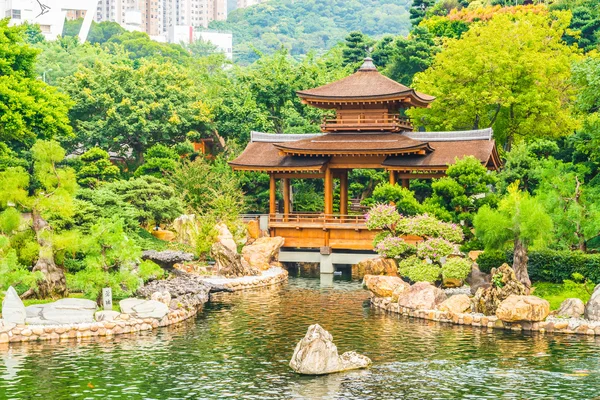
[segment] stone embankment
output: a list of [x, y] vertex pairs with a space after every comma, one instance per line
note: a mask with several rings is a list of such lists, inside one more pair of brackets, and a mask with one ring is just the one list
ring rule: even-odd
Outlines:
[[137, 294], [144, 297], [125, 299], [120, 302], [121, 312], [113, 311], [96, 311], [96, 306], [94, 302], [82, 299], [62, 299], [54, 303], [25, 307], [14, 290], [9, 290], [3, 304], [3, 315], [4, 319], [0, 319], [0, 344], [30, 341], [80, 339], [101, 336], [108, 337], [121, 334], [142, 332], [179, 323], [195, 316], [209, 298], [210, 292], [247, 290], [281, 283], [287, 280], [288, 272], [281, 267], [272, 267], [257, 276], [235, 278], [231, 279], [212, 277], [188, 276], [179, 276], [173, 279], [153, 282], [139, 290]]
[[[558, 310], [550, 314], [548, 301], [528, 294], [526, 290], [516, 278], [513, 269], [506, 265], [492, 271], [498, 275], [491, 280], [502, 284], [479, 288], [474, 297], [470, 297], [463, 293], [447, 296], [449, 293], [441, 290], [428, 283], [418, 282], [411, 286], [396, 276], [364, 276], [364, 286], [372, 292], [371, 302], [373, 306], [390, 312], [421, 319], [461, 325], [518, 331], [531, 331], [545, 333], [578, 334], [594, 336], [600, 333], [600, 284], [596, 287], [590, 300], [585, 306], [579, 299], [566, 299]], [[580, 317], [585, 313], [585, 318]]]

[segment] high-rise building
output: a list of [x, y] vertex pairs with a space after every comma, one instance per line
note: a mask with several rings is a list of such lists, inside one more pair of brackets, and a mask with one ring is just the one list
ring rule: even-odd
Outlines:
[[165, 41], [170, 27], [178, 26], [207, 27], [211, 20], [227, 20], [227, 0], [99, 0], [96, 18], [96, 22], [107, 21], [115, 21], [127, 29], [144, 31], [154, 38]]
[[237, 8], [244, 8], [249, 7], [254, 5], [259, 4], [263, 2], [263, 0], [237, 0]]

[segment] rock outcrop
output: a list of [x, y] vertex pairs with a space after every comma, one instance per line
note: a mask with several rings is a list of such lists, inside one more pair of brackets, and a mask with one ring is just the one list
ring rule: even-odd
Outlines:
[[438, 307], [439, 310], [448, 312], [454, 314], [459, 314], [471, 311], [471, 299], [465, 294], [459, 294], [457, 295], [451, 296], [440, 304]]
[[366, 275], [377, 275], [398, 276], [397, 270], [398, 268], [396, 261], [394, 259], [377, 257], [370, 259], [364, 260], [352, 266], [352, 275], [353, 279], [362, 279]]
[[218, 241], [211, 246], [211, 255], [215, 261], [216, 270], [218, 274], [227, 277], [255, 276], [259, 274], [259, 270], [249, 265], [237, 251], [237, 246], [230, 231], [225, 224], [218, 224], [216, 228], [218, 232]]
[[128, 314], [136, 318], [142, 319], [147, 318], [151, 318], [159, 320], [168, 314], [169, 310], [169, 307], [163, 303], [155, 300], [147, 300], [135, 298], [128, 298], [120, 301], [119, 303], [122, 313]]
[[471, 294], [474, 295], [480, 287], [485, 289], [491, 287], [491, 275], [480, 271], [479, 267], [475, 263], [472, 267], [471, 272], [467, 278], [466, 281], [469, 286], [471, 290]]
[[566, 298], [561, 304], [558, 310], [552, 313], [554, 315], [558, 317], [571, 318], [580, 318], [584, 315], [585, 311], [585, 304], [581, 299], [577, 298]]
[[549, 302], [536, 296], [511, 295], [499, 304], [495, 315], [501, 320], [505, 322], [516, 322], [521, 321], [536, 322], [545, 320], [549, 313]]
[[195, 256], [191, 253], [188, 253], [180, 251], [167, 250], [159, 252], [155, 250], [147, 250], [142, 253], [142, 260], [148, 260], [153, 261], [164, 269], [169, 270], [173, 270], [173, 267], [175, 264], [193, 260]]
[[201, 306], [208, 301], [211, 287], [203, 282], [201, 277], [190, 274], [182, 273], [183, 274], [172, 279], [153, 281], [140, 288], [136, 293], [137, 296], [159, 301], [168, 305], [169, 308], [175, 310], [180, 308], [191, 309]]
[[298, 373], [308, 375], [321, 375], [355, 369], [365, 368], [371, 365], [371, 360], [365, 356], [352, 352], [347, 352], [339, 356], [337, 348], [333, 341], [332, 335], [320, 326], [317, 324], [310, 326], [305, 336], [297, 345], [289, 365], [292, 369]]
[[261, 233], [259, 221], [255, 220], [248, 221], [247, 228], [248, 237], [253, 240], [255, 240], [261, 237]]
[[252, 244], [245, 246], [242, 250], [242, 256], [244, 261], [251, 267], [262, 271], [270, 269], [272, 263], [277, 261], [279, 253], [279, 249], [283, 246], [285, 239], [281, 237], [262, 237], [256, 239]]
[[7, 323], [21, 324], [25, 323], [26, 315], [26, 309], [23, 303], [15, 289], [11, 285], [6, 292], [2, 304], [2, 314], [3, 320]]
[[408, 290], [402, 292], [398, 297], [398, 306], [418, 310], [434, 310], [448, 298], [444, 291], [427, 282], [418, 282], [409, 287]]
[[600, 321], [600, 284], [595, 287], [595, 288], [590, 299], [587, 303], [585, 307], [585, 318], [594, 321]]
[[185, 244], [194, 247], [197, 245], [197, 240], [199, 233], [198, 223], [194, 214], [184, 215], [186, 214], [180, 216], [173, 221], [173, 228], [176, 232], [176, 238], [177, 242]]
[[380, 297], [391, 297], [396, 289], [400, 286], [402, 286], [406, 288], [410, 285], [397, 276], [371, 275], [365, 275], [363, 279], [363, 287], [368, 290], [372, 292], [375, 296]]
[[488, 316], [495, 315], [498, 307], [505, 299], [512, 295], [522, 296], [526, 295], [530, 292], [527, 287], [517, 279], [514, 270], [508, 264], [504, 264], [497, 269], [492, 269], [492, 280], [493, 284], [487, 288], [480, 287], [476, 293], [473, 300], [475, 305], [475, 310]]
[[96, 302], [91, 300], [75, 298], [64, 298], [52, 303], [34, 305], [26, 307], [27, 316], [26, 321], [27, 324], [51, 325], [58, 324], [72, 324], [93, 322], [97, 307]]

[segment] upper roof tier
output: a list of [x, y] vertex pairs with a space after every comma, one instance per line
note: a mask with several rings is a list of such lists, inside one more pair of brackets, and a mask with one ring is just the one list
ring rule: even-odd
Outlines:
[[402, 103], [404, 107], [414, 106], [419, 107], [427, 107], [436, 97], [418, 92], [387, 77], [378, 72], [371, 58], [366, 58], [360, 69], [350, 76], [317, 88], [299, 91], [296, 93], [304, 102], [320, 108], [336, 108], [341, 104], [373, 102], [378, 103], [387, 102]]

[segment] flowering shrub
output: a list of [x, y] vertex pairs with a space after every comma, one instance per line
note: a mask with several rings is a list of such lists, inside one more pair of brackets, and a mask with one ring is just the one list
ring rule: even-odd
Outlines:
[[366, 225], [368, 229], [381, 229], [395, 232], [397, 223], [402, 219], [401, 215], [396, 210], [395, 206], [386, 204], [377, 204], [371, 208], [365, 216], [366, 220]]
[[450, 258], [443, 264], [442, 269], [442, 275], [444, 279], [455, 279], [462, 280], [466, 279], [471, 271], [472, 267], [472, 261], [468, 259], [456, 258]]
[[421, 258], [425, 259], [429, 259], [435, 262], [440, 262], [442, 258], [447, 256], [453, 253], [456, 247], [450, 242], [446, 240], [439, 238], [433, 238], [417, 244], [417, 255]]
[[375, 249], [380, 256], [387, 258], [399, 258], [409, 253], [414, 252], [414, 247], [407, 243], [401, 238], [394, 236], [388, 235], [388, 236], [379, 241], [375, 246]]
[[441, 269], [438, 265], [429, 263], [416, 256], [411, 256], [399, 262], [398, 271], [400, 275], [409, 279], [414, 282], [428, 282], [433, 283], [439, 279], [441, 274]]
[[454, 243], [459, 243], [463, 241], [464, 237], [461, 227], [455, 224], [443, 222], [434, 217], [427, 214], [421, 215], [409, 218], [401, 218], [396, 225], [396, 232], [401, 235], [413, 235], [432, 238], [441, 238]]

